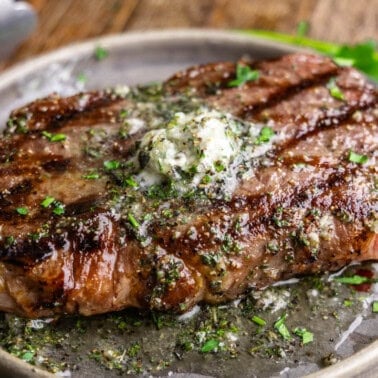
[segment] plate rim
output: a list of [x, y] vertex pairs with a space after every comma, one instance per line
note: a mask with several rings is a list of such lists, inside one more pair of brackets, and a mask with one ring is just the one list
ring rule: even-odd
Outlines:
[[45, 53], [39, 54], [17, 63], [6, 69], [0, 73], [0, 90], [16, 79], [21, 75], [26, 75], [52, 62], [58, 63], [72, 56], [82, 56], [93, 55], [94, 47], [101, 46], [107, 49], [114, 49], [121, 47], [125, 44], [134, 45], [141, 43], [168, 42], [174, 38], [175, 42], [179, 41], [192, 40], [217, 42], [230, 42], [238, 44], [243, 44], [248, 43], [269, 49], [279, 49], [287, 52], [310, 51], [307, 49], [293, 46], [246, 34], [236, 30], [223, 30], [194, 28], [192, 29], [173, 29], [138, 31], [133, 31], [122, 33], [103, 36], [72, 43]]
[[[92, 55], [95, 47], [100, 45], [109, 50], [116, 49], [125, 45], [135, 45], [140, 43], [169, 42], [174, 38], [175, 42], [180, 41], [198, 41], [221, 42], [241, 44], [249, 44], [270, 49], [277, 49], [287, 53], [312, 50], [297, 47], [263, 38], [245, 34], [237, 30], [222, 30], [202, 28], [171, 28], [162, 30], [130, 31], [93, 38], [69, 44], [54, 50], [34, 56], [16, 64], [0, 72], [0, 91], [10, 84], [40, 68], [49, 64], [62, 62], [73, 56], [79, 57]], [[378, 339], [353, 355], [333, 365], [305, 376], [309, 378], [327, 378], [331, 376], [335, 378], [349, 376], [366, 376], [368, 369], [377, 365], [378, 355]], [[0, 348], [0, 368], [6, 368], [5, 372], [16, 372], [23, 377], [42, 377], [51, 378], [57, 376], [47, 371], [32, 365], [16, 357]]]

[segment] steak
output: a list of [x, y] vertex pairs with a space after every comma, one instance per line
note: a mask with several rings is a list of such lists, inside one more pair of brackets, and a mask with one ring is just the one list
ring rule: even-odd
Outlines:
[[[275, 60], [228, 62], [202, 65], [178, 73], [161, 85], [132, 88], [126, 87], [80, 94], [66, 98], [53, 95], [20, 108], [11, 114], [0, 143], [0, 310], [28, 317], [48, 317], [60, 314], [90, 315], [134, 307], [155, 310], [183, 312], [200, 302], [217, 303], [229, 301], [252, 289], [258, 289], [290, 277], [337, 270], [353, 261], [378, 259], [378, 124], [377, 87], [354, 69], [338, 66], [328, 58], [307, 54], [293, 54]], [[235, 85], [240, 67], [256, 75]], [[171, 148], [177, 148], [172, 165], [168, 165]], [[185, 152], [186, 145], [197, 151], [194, 157]], [[216, 134], [230, 139], [213, 142]], [[156, 167], [159, 180], [149, 178]], [[206, 138], [213, 143], [199, 148]], [[210, 127], [206, 136], [201, 124]], [[182, 139], [186, 132], [194, 138]]]

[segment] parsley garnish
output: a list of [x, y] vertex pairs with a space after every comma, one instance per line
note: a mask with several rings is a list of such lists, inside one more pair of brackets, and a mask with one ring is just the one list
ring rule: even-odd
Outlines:
[[114, 170], [119, 168], [121, 164], [119, 163], [121, 162], [117, 161], [113, 160], [114, 161], [105, 161], [103, 164], [105, 168], [105, 169], [110, 170]]
[[61, 215], [64, 214], [65, 210], [64, 209], [65, 205], [55, 199], [54, 197], [50, 196], [46, 196], [42, 202], [40, 204], [42, 207], [47, 208], [51, 206], [52, 205], [54, 205], [53, 213], [57, 215]]
[[302, 25], [298, 30], [297, 35], [289, 35], [271, 31], [259, 30], [246, 30], [241, 32], [251, 35], [298, 46], [310, 48], [330, 57], [334, 59], [337, 64], [352, 66], [360, 70], [376, 81], [378, 81], [378, 56], [377, 45], [375, 41], [370, 40], [354, 45], [342, 45], [308, 38], [302, 35], [301, 34], [304, 29]]
[[300, 21], [297, 26], [296, 35], [299, 37], [303, 37], [308, 33], [309, 27], [309, 23], [305, 21]]
[[373, 303], [372, 301], [372, 312], [374, 313], [378, 313], [378, 301], [374, 301]]
[[42, 135], [46, 137], [50, 142], [58, 142], [66, 140], [66, 135], [61, 133], [55, 134], [50, 133], [46, 131], [42, 131]]
[[314, 337], [313, 333], [310, 332], [303, 328], [296, 327], [293, 332], [302, 339], [302, 344], [306, 344], [312, 342]]
[[225, 166], [219, 161], [217, 161], [214, 163], [214, 167], [216, 171], [217, 172], [221, 172], [225, 170]]
[[255, 315], [251, 319], [254, 323], [260, 326], [264, 326], [266, 325], [266, 321], [260, 317]]
[[20, 207], [16, 209], [17, 213], [24, 216], [28, 214], [29, 212], [27, 208], [25, 207]]
[[138, 185], [138, 183], [131, 177], [129, 177], [124, 180], [124, 184], [131, 187], [137, 187]]
[[139, 222], [136, 219], [133, 214], [129, 213], [128, 212], [127, 218], [128, 216], [128, 221], [129, 221], [133, 228], [138, 229], [140, 226]]
[[56, 200], [54, 204], [55, 206], [54, 210], [53, 208], [53, 213], [57, 215], [61, 215], [64, 214], [65, 211], [64, 206], [63, 204], [57, 201]]
[[91, 180], [95, 180], [100, 178], [100, 175], [98, 173], [94, 172], [81, 176], [85, 179]]
[[211, 177], [209, 175], [205, 175], [202, 179], [201, 183], [202, 182], [204, 184], [209, 184], [211, 181]]
[[334, 281], [344, 284], [355, 285], [359, 285], [365, 283], [374, 283], [378, 280], [358, 275], [354, 275], [349, 277], [345, 276], [339, 277], [334, 278]]
[[336, 82], [335, 78], [331, 78], [327, 84], [327, 87], [329, 91], [331, 96], [336, 99], [341, 100], [345, 100], [345, 98], [344, 94], [341, 90], [336, 83]]
[[260, 131], [260, 132], [256, 140], [256, 144], [260, 144], [269, 142], [270, 140], [274, 135], [275, 134], [273, 130], [269, 127], [264, 126]]
[[219, 340], [215, 339], [210, 339], [201, 347], [201, 351], [202, 353], [206, 353], [211, 352], [217, 349], [218, 348], [220, 343]]
[[251, 81], [257, 80], [259, 77], [259, 71], [255, 70], [252, 70], [249, 66], [240, 64], [237, 64], [236, 71], [236, 78], [228, 83], [229, 88], [230, 87], [235, 87], [243, 85], [248, 82]]
[[41, 202], [41, 206], [45, 208], [49, 207], [55, 200], [55, 198], [51, 196], [46, 196], [44, 200]]
[[285, 340], [291, 340], [291, 335], [285, 323], [287, 316], [287, 314], [285, 313], [274, 323], [274, 327], [280, 334]]
[[128, 110], [126, 109], [122, 109], [119, 114], [119, 118], [121, 119], [125, 119], [128, 115]]
[[101, 46], [97, 46], [94, 51], [95, 57], [97, 61], [101, 61], [106, 58], [108, 57], [109, 53], [105, 48]]
[[79, 73], [77, 76], [77, 81], [84, 84], [87, 82], [87, 76], [83, 73]]
[[356, 153], [352, 151], [350, 151], [348, 156], [348, 160], [351, 162], [353, 162], [359, 164], [363, 164], [367, 162], [368, 161], [368, 157], [365, 155], [361, 155]]

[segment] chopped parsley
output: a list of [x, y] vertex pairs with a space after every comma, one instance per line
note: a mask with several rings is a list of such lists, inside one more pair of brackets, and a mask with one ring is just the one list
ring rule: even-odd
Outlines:
[[50, 196], [46, 196], [40, 204], [42, 207], [47, 208], [51, 206], [52, 205], [54, 206], [53, 213], [57, 215], [61, 215], [64, 214], [65, 210], [64, 208], [65, 206], [64, 204], [56, 200], [54, 197]]
[[355, 285], [360, 285], [364, 283], [373, 283], [377, 281], [377, 280], [362, 276], [358, 275], [348, 276], [350, 277], [345, 276], [339, 277], [334, 278], [334, 281], [344, 284]]
[[201, 348], [201, 352], [204, 353], [208, 353], [216, 350], [217, 349], [218, 349], [220, 343], [219, 340], [215, 339], [209, 339]]
[[202, 179], [202, 184], [208, 184], [212, 181], [211, 176], [207, 175], [205, 175]]
[[53, 209], [53, 213], [57, 215], [61, 215], [64, 214], [65, 211], [64, 206], [63, 204], [57, 201], [55, 203], [55, 208]]
[[248, 82], [257, 80], [260, 76], [259, 71], [255, 70], [252, 70], [249, 66], [240, 64], [237, 64], [236, 71], [236, 78], [228, 83], [229, 88], [230, 87], [237, 87], [243, 85]]
[[95, 180], [100, 178], [100, 175], [98, 173], [94, 172], [81, 176], [85, 179], [91, 180]]
[[77, 81], [84, 84], [88, 81], [86, 80], [88, 80], [86, 75], [83, 73], [79, 73], [77, 76]]
[[306, 21], [300, 21], [297, 26], [296, 34], [298, 37], [302, 37], [306, 35], [308, 35], [307, 34], [309, 30], [309, 23]]
[[287, 314], [285, 313], [274, 323], [274, 327], [283, 338], [285, 340], [291, 340], [291, 335], [285, 323], [287, 316]]
[[27, 208], [25, 207], [20, 207], [16, 209], [16, 210], [19, 215], [23, 215], [24, 216], [28, 214], [29, 212]]
[[119, 163], [121, 162], [117, 161], [113, 160], [114, 161], [105, 161], [103, 164], [106, 170], [114, 170], [119, 168], [121, 164]]
[[103, 47], [99, 45], [95, 49], [94, 54], [97, 61], [101, 61], [107, 58], [109, 54], [109, 52]]
[[128, 110], [126, 109], [122, 109], [119, 113], [119, 118], [121, 119], [125, 119], [128, 115]]
[[66, 136], [65, 134], [59, 133], [56, 134], [50, 133], [46, 131], [42, 131], [42, 135], [46, 137], [50, 142], [56, 142], [65, 141], [67, 137]]
[[42, 202], [41, 201], [41, 206], [45, 208], [49, 207], [55, 200], [55, 198], [51, 196], [46, 196]]
[[336, 81], [333, 77], [332, 79], [330, 79], [327, 85], [327, 87], [331, 96], [336, 99], [341, 100], [345, 100], [345, 98], [344, 94], [341, 90], [336, 83]]
[[140, 226], [139, 222], [136, 219], [133, 214], [129, 213], [128, 213], [127, 217], [129, 222], [133, 228], [138, 229]]
[[214, 163], [214, 167], [216, 171], [217, 173], [218, 171], [218, 173], [223, 171], [225, 170], [225, 166], [219, 161], [217, 161]]
[[264, 326], [266, 325], [266, 321], [260, 317], [255, 315], [251, 319], [254, 323], [260, 326]]
[[372, 312], [374, 313], [378, 313], [378, 301], [374, 301], [373, 303], [372, 301]]
[[296, 327], [293, 332], [302, 339], [302, 344], [306, 344], [312, 342], [313, 342], [314, 336], [312, 332], [310, 332], [304, 328]]
[[127, 177], [129, 178], [124, 179], [124, 184], [131, 187], [138, 187], [138, 183], [131, 177]]
[[343, 45], [309, 38], [303, 35], [304, 26], [300, 25], [297, 30], [297, 35], [290, 35], [282, 33], [278, 33], [273, 31], [257, 30], [245, 30], [242, 32], [256, 37], [260, 37], [293, 45], [310, 48], [333, 58], [339, 65], [346, 65], [355, 67], [370, 76], [373, 80], [378, 81], [378, 54], [376, 41], [370, 40], [354, 45]]
[[363, 164], [367, 162], [368, 161], [368, 157], [365, 155], [361, 155], [356, 153], [352, 151], [350, 151], [348, 156], [348, 160], [351, 162], [359, 164]]
[[274, 135], [275, 134], [272, 128], [264, 126], [260, 131], [255, 143], [258, 144], [266, 143], [269, 142]]

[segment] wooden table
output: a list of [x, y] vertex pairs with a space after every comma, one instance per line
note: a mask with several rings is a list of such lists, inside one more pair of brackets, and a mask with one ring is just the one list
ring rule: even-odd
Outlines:
[[102, 35], [132, 30], [199, 27], [216, 28], [254, 28], [269, 29], [289, 33], [295, 33], [298, 22], [305, 20], [311, 24], [309, 36], [316, 38], [340, 42], [355, 42], [370, 38], [378, 39], [378, 0], [58, 0], [29, 0], [38, 12], [39, 25], [31, 37], [7, 60], [3, 66], [8, 66], [25, 59], [70, 43]]

